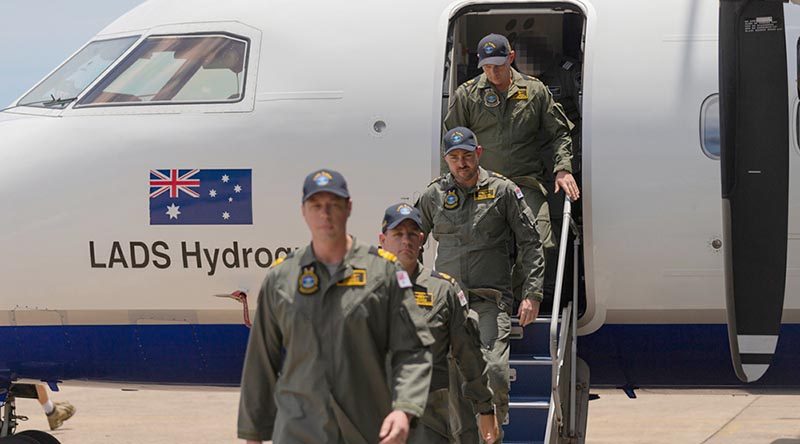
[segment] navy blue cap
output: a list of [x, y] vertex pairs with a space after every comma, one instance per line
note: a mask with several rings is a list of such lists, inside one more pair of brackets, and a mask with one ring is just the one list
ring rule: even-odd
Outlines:
[[473, 132], [467, 128], [463, 127], [456, 127], [447, 132], [444, 137], [444, 153], [445, 155], [456, 149], [462, 149], [468, 151], [475, 151], [478, 145], [477, 140]]
[[382, 224], [382, 232], [384, 233], [388, 230], [396, 228], [401, 223], [405, 220], [411, 220], [417, 224], [421, 230], [422, 226], [421, 216], [418, 209], [405, 203], [399, 203], [389, 207], [386, 209]]
[[322, 169], [313, 172], [306, 176], [303, 187], [303, 195], [302, 202], [304, 202], [311, 196], [320, 192], [328, 192], [344, 198], [350, 197], [346, 181], [342, 175], [334, 170], [326, 169]]
[[508, 39], [504, 36], [499, 34], [490, 34], [486, 36], [479, 42], [477, 51], [479, 60], [478, 65], [479, 68], [486, 64], [493, 65], [502, 65], [507, 62], [511, 49]]

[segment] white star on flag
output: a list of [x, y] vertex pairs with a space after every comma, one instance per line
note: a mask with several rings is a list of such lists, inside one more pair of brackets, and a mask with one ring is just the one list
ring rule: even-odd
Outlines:
[[239, 184], [235, 185], [234, 189], [235, 193], [240, 193], [242, 189], [242, 188]]
[[222, 219], [228, 220], [230, 218], [230, 214], [227, 212], [223, 212], [222, 217], [224, 218]]
[[233, 202], [233, 198], [231, 197], [229, 197], [228, 200], [229, 202]]
[[222, 182], [226, 183], [229, 182], [229, 176], [227, 175], [223, 175], [221, 179], [222, 181]]
[[216, 197], [217, 193], [218, 192], [214, 189], [211, 189], [209, 192], [210, 197]]
[[171, 205], [167, 207], [167, 211], [166, 213], [169, 217], [169, 219], [178, 219], [178, 215], [182, 214], [179, 210], [180, 206], [174, 205], [176, 204], [171, 204]]

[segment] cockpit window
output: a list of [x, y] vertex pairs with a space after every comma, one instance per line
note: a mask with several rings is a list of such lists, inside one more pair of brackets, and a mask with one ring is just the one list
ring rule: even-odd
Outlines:
[[91, 42], [87, 45], [46, 79], [27, 94], [19, 102], [19, 106], [53, 107], [62, 108], [72, 101], [91, 83], [131, 46], [140, 37], [132, 36], [121, 38]]
[[244, 92], [245, 64], [247, 49], [247, 40], [224, 35], [188, 35], [184, 36], [156, 36], [148, 38], [136, 48], [80, 101], [78, 105], [132, 104], [168, 104], [224, 102], [239, 102]]

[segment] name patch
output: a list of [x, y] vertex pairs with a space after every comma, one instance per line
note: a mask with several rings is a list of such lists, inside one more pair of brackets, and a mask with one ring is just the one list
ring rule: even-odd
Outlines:
[[365, 286], [367, 281], [367, 277], [366, 270], [360, 269], [354, 269], [352, 275], [337, 283], [336, 286], [356, 287], [361, 286]]
[[433, 294], [422, 291], [414, 291], [415, 299], [418, 306], [423, 307], [433, 307]]
[[512, 98], [512, 99], [519, 100], [527, 100], [528, 98], [527, 89], [519, 89]]
[[489, 200], [494, 199], [496, 195], [495, 189], [487, 188], [476, 190], [475, 195], [475, 201]]

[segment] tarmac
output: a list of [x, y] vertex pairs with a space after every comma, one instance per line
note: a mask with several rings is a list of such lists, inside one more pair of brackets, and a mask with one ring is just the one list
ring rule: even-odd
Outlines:
[[[586, 444], [800, 444], [800, 392], [725, 389], [703, 390], [639, 389], [636, 399], [629, 399], [622, 391], [613, 389], [592, 389], [590, 394], [600, 396], [590, 402]], [[238, 391], [125, 389], [71, 386], [66, 385], [51, 397], [55, 401], [69, 400], [77, 409], [77, 413], [59, 429], [51, 433], [63, 444], [130, 444], [149, 443], [156, 444], [191, 443], [196, 444], [243, 443], [235, 438]], [[33, 429], [48, 430], [47, 420], [36, 400], [21, 399], [17, 401], [18, 414], [30, 416], [29, 420], [21, 423], [19, 430]]]

